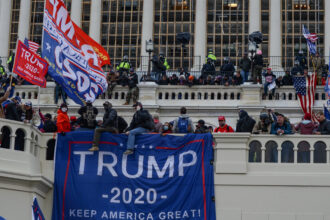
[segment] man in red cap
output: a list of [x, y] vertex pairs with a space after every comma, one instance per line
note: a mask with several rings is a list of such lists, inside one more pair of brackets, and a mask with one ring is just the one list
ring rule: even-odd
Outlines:
[[230, 126], [225, 123], [226, 121], [225, 122], [225, 117], [223, 116], [219, 116], [218, 119], [219, 123], [219, 127], [214, 129], [214, 133], [221, 132], [219, 133], [234, 132], [234, 129]]

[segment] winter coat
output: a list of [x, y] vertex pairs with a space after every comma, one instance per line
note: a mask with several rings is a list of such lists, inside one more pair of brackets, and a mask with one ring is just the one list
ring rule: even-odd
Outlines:
[[143, 109], [139, 109], [141, 110], [136, 111], [130, 124], [129, 128], [127, 129], [128, 131], [140, 127], [144, 128], [148, 130], [153, 130], [154, 126], [154, 123], [152, 118], [148, 111]]
[[313, 130], [314, 131], [316, 127], [314, 123], [312, 121], [308, 120], [303, 120], [303, 121], [299, 123], [299, 124], [295, 126], [296, 131], [300, 131], [300, 134], [313, 134]]
[[250, 59], [246, 57], [247, 58], [242, 58], [240, 61], [239, 66], [242, 70], [246, 72], [250, 71], [251, 65], [251, 61]]
[[103, 125], [101, 126], [106, 127], [113, 127], [118, 128], [118, 127], [117, 111], [116, 110], [111, 108], [107, 108], [105, 111], [103, 118]]
[[[97, 121], [95, 119], [98, 112], [97, 108], [96, 108], [92, 106], [84, 106], [79, 109], [78, 114], [82, 116], [80, 122], [80, 127], [82, 128], [86, 128], [95, 129], [96, 125], [97, 125]], [[92, 108], [92, 115], [89, 115], [88, 113], [88, 109], [91, 108]]]
[[276, 122], [272, 124], [271, 129], [271, 134], [277, 134], [277, 130], [280, 129], [284, 131], [284, 134], [292, 134], [292, 128], [289, 122], [283, 122], [285, 123], [281, 126], [279, 126], [277, 122]]
[[57, 121], [56, 126], [57, 124], [57, 132], [60, 133], [65, 132], [69, 132], [71, 131], [71, 127], [69, 118], [67, 114], [67, 112], [62, 112], [60, 108], [57, 112], [58, 116], [57, 114]]
[[253, 118], [250, 117], [246, 111], [242, 110], [240, 112], [239, 119], [236, 126], [236, 132], [249, 132], [251, 133], [256, 122]]
[[5, 115], [6, 119], [18, 121], [21, 121], [22, 110], [20, 105], [17, 104], [13, 102], [12, 102], [8, 104], [5, 111]]
[[329, 120], [325, 120], [321, 122], [320, 121], [319, 127], [318, 125], [317, 131], [321, 133], [323, 135], [330, 134], [330, 122]]

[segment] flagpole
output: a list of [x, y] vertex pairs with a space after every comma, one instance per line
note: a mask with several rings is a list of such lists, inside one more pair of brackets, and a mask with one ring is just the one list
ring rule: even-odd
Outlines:
[[38, 86], [38, 100], [37, 104], [38, 108], [38, 113], [40, 109], [40, 86]]

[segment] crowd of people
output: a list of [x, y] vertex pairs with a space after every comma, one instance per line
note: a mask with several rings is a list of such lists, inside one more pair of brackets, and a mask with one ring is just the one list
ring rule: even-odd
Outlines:
[[[204, 120], [199, 120], [195, 126], [187, 113], [187, 109], [183, 106], [180, 110], [180, 115], [171, 121], [161, 123], [158, 115], [151, 116], [148, 111], [144, 109], [142, 103], [136, 101], [133, 106], [136, 110], [132, 120], [129, 125], [123, 117], [119, 116], [117, 112], [109, 101], [105, 101], [103, 105], [104, 109], [103, 120], [97, 120], [99, 113], [98, 109], [94, 107], [91, 100], [87, 100], [86, 105], [81, 107], [78, 112], [79, 117], [72, 116], [68, 117], [68, 104], [62, 103], [57, 112], [57, 114], [54, 118], [50, 113], [44, 114], [39, 110], [40, 125], [38, 127], [40, 131], [48, 133], [57, 132], [63, 135], [67, 132], [79, 130], [95, 130], [92, 151], [98, 150], [101, 133], [105, 132], [109, 132], [114, 134], [125, 133], [129, 136], [127, 145], [129, 149], [124, 153], [129, 154], [134, 153], [134, 145], [135, 135], [143, 133], [159, 133], [163, 135], [174, 133], [206, 133], [247, 132], [255, 134], [267, 134], [286, 135], [295, 133], [306, 134], [330, 134], [330, 121], [327, 121], [322, 111], [316, 114], [317, 122], [312, 121], [312, 116], [309, 114], [304, 115], [302, 121], [295, 125], [290, 123], [290, 120], [281, 113], [272, 111], [262, 112], [257, 122], [244, 110], [239, 110], [238, 119], [235, 129], [231, 126], [227, 124], [225, 116], [218, 116], [219, 126], [215, 128], [211, 126], [207, 126]], [[4, 118], [17, 121], [36, 124], [36, 120], [39, 120], [35, 112], [32, 107], [32, 103], [28, 101], [22, 104], [19, 96], [8, 99], [12, 87], [8, 87], [6, 92], [0, 96], [0, 118]], [[277, 158], [277, 151], [274, 147], [273, 155], [269, 156], [271, 158]]]

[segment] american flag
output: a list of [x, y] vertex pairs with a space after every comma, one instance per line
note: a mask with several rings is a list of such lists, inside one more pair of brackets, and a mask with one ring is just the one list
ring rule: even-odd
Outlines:
[[29, 40], [26, 38], [25, 37], [24, 43], [32, 52], [37, 53], [37, 49], [38, 50], [40, 46], [39, 44]]
[[32, 210], [32, 220], [45, 220], [45, 219], [41, 210], [37, 201], [37, 200], [36, 196], [33, 201]]
[[318, 38], [316, 34], [317, 33], [310, 33], [308, 29], [303, 25], [302, 28], [303, 36], [306, 38], [310, 53], [312, 54], [316, 54], [316, 45], [315, 43]]
[[310, 76], [294, 77], [293, 79], [294, 83], [294, 87], [296, 91], [297, 97], [298, 95], [300, 105], [304, 113], [310, 113], [312, 116], [312, 118], [316, 118], [315, 117], [312, 110], [314, 105], [315, 98], [316, 78], [316, 73], [314, 73]]

